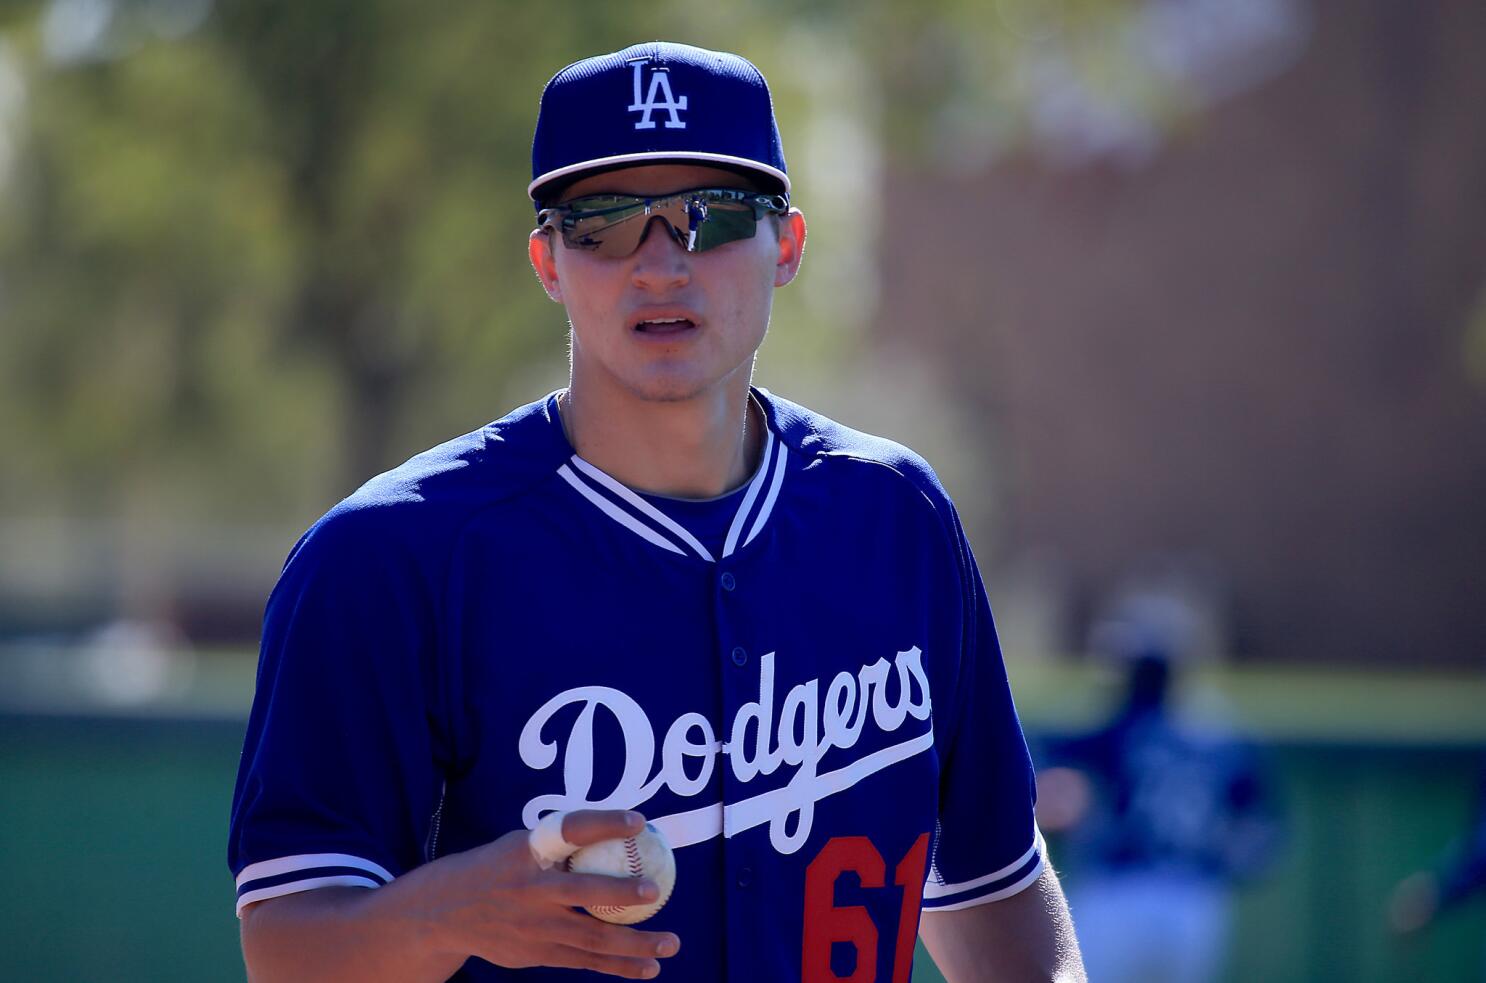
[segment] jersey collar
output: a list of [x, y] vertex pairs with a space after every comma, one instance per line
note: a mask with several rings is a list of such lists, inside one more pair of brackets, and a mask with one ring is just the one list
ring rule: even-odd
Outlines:
[[633, 491], [574, 452], [557, 469], [557, 474], [587, 502], [608, 518], [653, 545], [669, 552], [713, 563], [731, 556], [751, 543], [764, 528], [776, 504], [785, 477], [787, 448], [770, 427], [770, 414], [764, 408], [765, 442], [760, 465], [749, 482], [731, 522], [720, 556], [715, 556], [685, 528]]

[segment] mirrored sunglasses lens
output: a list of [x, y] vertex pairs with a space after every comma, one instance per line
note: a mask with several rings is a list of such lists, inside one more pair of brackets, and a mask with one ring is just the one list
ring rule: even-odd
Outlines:
[[695, 248], [698, 252], [743, 239], [751, 238], [755, 235], [758, 221], [752, 207], [730, 203], [709, 205], [706, 220], [700, 224]]
[[[566, 241], [571, 245], [591, 250], [606, 258], [622, 258], [631, 255], [650, 234], [672, 235], [684, 248], [688, 241], [689, 215], [685, 200], [678, 198], [650, 202], [648, 212], [643, 202], [621, 212], [584, 218], [574, 215]], [[657, 229], [654, 221], [660, 217], [662, 228]]]
[[570, 214], [564, 228], [564, 242], [571, 247], [594, 251], [603, 256], [613, 258], [629, 255], [638, 245], [645, 229], [645, 210], [642, 202], [635, 202], [630, 206], [584, 209]]
[[670, 235], [684, 248], [700, 252], [743, 239], [754, 237], [760, 216], [752, 204], [736, 201], [735, 193], [704, 191], [648, 201], [624, 196], [598, 196], [580, 201], [564, 222], [563, 234], [565, 243], [571, 247], [592, 251], [605, 258], [622, 258], [632, 254], [653, 228], [652, 220], [658, 217], [670, 226], [664, 232]]

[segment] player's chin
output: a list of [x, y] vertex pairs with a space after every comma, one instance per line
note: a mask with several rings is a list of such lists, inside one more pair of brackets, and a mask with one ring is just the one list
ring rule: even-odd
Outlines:
[[632, 394], [643, 401], [659, 403], [681, 403], [694, 400], [704, 395], [711, 387], [690, 380], [678, 379], [650, 379], [630, 386]]
[[677, 403], [701, 399], [726, 388], [730, 379], [739, 371], [751, 374], [751, 359], [733, 367], [732, 360], [718, 359], [715, 352], [694, 350], [685, 353], [655, 354], [630, 365], [631, 371], [624, 373], [626, 386], [634, 397], [648, 402]]

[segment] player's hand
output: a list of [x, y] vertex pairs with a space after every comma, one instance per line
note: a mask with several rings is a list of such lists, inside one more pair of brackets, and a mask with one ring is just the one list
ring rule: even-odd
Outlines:
[[1439, 899], [1438, 880], [1430, 872], [1419, 872], [1406, 878], [1395, 887], [1390, 898], [1388, 913], [1390, 927], [1395, 934], [1404, 935], [1419, 931], [1432, 921], [1438, 909]]
[[1094, 796], [1092, 783], [1084, 773], [1074, 768], [1052, 767], [1038, 772], [1036, 778], [1037, 789], [1036, 816], [1038, 828], [1044, 832], [1064, 832], [1082, 823], [1090, 811]]
[[[654, 978], [660, 971], [659, 959], [673, 955], [680, 949], [677, 936], [610, 924], [573, 909], [577, 906], [607, 905], [626, 906], [653, 901], [659, 892], [654, 881], [567, 872], [558, 867], [543, 871], [532, 856], [526, 829], [510, 833], [482, 847], [440, 859], [422, 869], [440, 868], [437, 887], [429, 892], [427, 913], [437, 935], [434, 944], [509, 968], [544, 966], [584, 969], [634, 979]], [[583, 810], [568, 814], [563, 824], [563, 837], [577, 847], [633, 835], [644, 828], [645, 819], [635, 812]]]

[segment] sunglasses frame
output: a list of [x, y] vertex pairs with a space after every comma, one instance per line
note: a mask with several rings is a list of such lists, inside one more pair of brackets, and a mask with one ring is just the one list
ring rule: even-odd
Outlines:
[[[644, 217], [644, 223], [632, 249], [609, 258], [621, 258], [633, 254], [644, 240], [649, 226], [649, 218], [682, 200], [688, 228], [684, 231], [663, 214], [669, 234], [689, 252], [699, 252], [754, 236], [759, 222], [768, 214], [786, 214], [790, 207], [788, 195], [772, 195], [746, 189], [717, 187], [701, 187], [654, 196], [645, 196], [610, 193], [589, 195], [561, 204], [542, 209], [537, 216], [538, 228], [559, 232], [566, 247], [603, 253], [605, 239], [596, 237], [619, 225]], [[703, 246], [698, 233], [712, 205], [732, 206], [745, 205], [752, 209], [753, 219], [746, 233]], [[581, 222], [621, 213], [626, 214], [614, 222], [580, 233], [576, 226]], [[584, 208], [582, 203], [600, 201], [621, 203], [599, 208]]]

